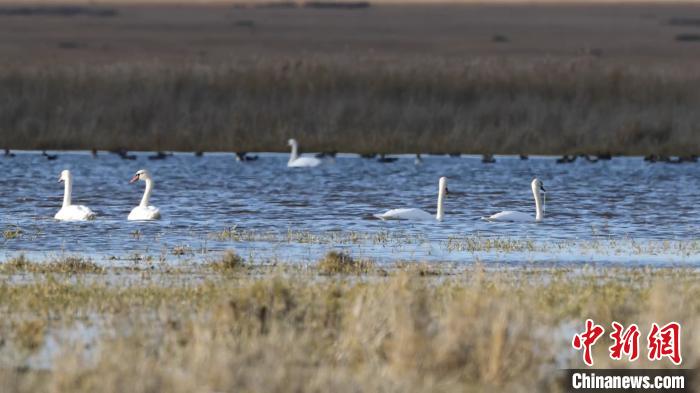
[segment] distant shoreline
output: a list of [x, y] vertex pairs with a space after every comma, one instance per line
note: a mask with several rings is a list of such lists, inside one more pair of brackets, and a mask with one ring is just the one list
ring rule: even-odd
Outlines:
[[570, 72], [570, 62], [548, 61], [519, 64], [511, 62], [476, 62], [463, 69], [432, 71], [430, 64], [399, 69], [346, 63], [303, 62], [293, 66], [275, 63], [248, 66], [205, 66], [125, 65], [46, 68], [32, 71], [0, 71], [0, 91], [5, 93], [7, 104], [0, 107], [0, 147], [19, 149], [69, 149], [195, 151], [287, 151], [286, 139], [297, 138], [305, 151], [334, 151], [358, 153], [420, 153], [535, 154], [692, 155], [700, 152], [700, 139], [697, 134], [700, 76], [579, 62], [576, 74]]
[[287, 151], [286, 140], [295, 136], [305, 151], [339, 151], [359, 153], [590, 154], [690, 156], [700, 154], [700, 71], [700, 6], [674, 3], [615, 6], [615, 10], [591, 3], [566, 6], [462, 6], [439, 5], [354, 8], [274, 7], [239, 8], [223, 3], [216, 6], [99, 6], [10, 9], [0, 13], [0, 148], [201, 151]]

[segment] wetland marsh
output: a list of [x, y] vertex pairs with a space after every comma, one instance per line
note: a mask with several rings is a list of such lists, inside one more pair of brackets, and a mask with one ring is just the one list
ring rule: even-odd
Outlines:
[[[177, 262], [206, 260], [211, 255], [230, 249], [256, 261], [313, 262], [332, 249], [346, 250], [379, 263], [400, 260], [469, 263], [475, 260], [515, 264], [533, 262], [563, 263], [698, 264], [700, 241], [695, 234], [700, 222], [697, 164], [650, 164], [634, 157], [589, 163], [582, 160], [570, 165], [556, 165], [552, 157], [533, 157], [528, 160], [499, 156], [495, 164], [483, 165], [477, 157], [426, 156], [423, 165], [415, 166], [410, 156], [388, 165], [350, 155], [341, 155], [334, 162], [317, 168], [296, 170], [285, 167], [287, 155], [265, 154], [256, 162], [236, 163], [233, 154], [206, 154], [202, 157], [181, 153], [164, 160], [147, 160], [144, 152], [134, 162], [101, 152], [96, 159], [83, 152], [62, 152], [58, 160], [50, 161], [35, 153], [19, 152], [15, 158], [0, 159], [3, 177], [0, 181], [0, 218], [3, 224], [2, 257], [12, 257], [22, 253], [37, 260], [75, 254], [109, 265], [138, 260]], [[417, 207], [434, 213], [437, 199], [437, 178], [447, 175], [450, 192], [445, 203], [444, 222], [404, 222], [376, 220], [372, 215], [391, 208]], [[537, 175], [547, 187], [545, 219], [539, 223], [489, 223], [480, 218], [508, 208], [534, 214], [534, 205], [528, 182]], [[61, 204], [63, 187], [55, 181], [63, 168], [71, 169], [74, 177], [73, 203], [89, 205], [98, 215], [93, 222], [61, 223], [52, 219]], [[151, 222], [127, 222], [126, 215], [139, 201], [144, 186], [127, 183], [133, 172], [146, 166], [154, 176], [155, 186], [151, 202], [162, 210], [163, 220]]]
[[[358, 390], [409, 392], [565, 391], [562, 368], [582, 366], [580, 355], [570, 349], [571, 336], [586, 317], [605, 324], [613, 320], [639, 323], [641, 327], [658, 320], [675, 320], [683, 324], [684, 367], [697, 367], [696, 347], [700, 288], [697, 269], [680, 268], [542, 267], [494, 268], [482, 263], [449, 267], [444, 264], [409, 263], [378, 266], [353, 264], [354, 270], [328, 270], [330, 265], [351, 263], [330, 254], [316, 264], [294, 264], [272, 267], [231, 261], [231, 255], [214, 264], [198, 264], [175, 267], [98, 269], [88, 261], [56, 260], [49, 266], [28, 260], [6, 262], [0, 276], [0, 386], [7, 392], [99, 391], [114, 392], [270, 391], [325, 391], [354, 392]], [[607, 359], [607, 346], [596, 346], [593, 351], [598, 367], [628, 367]], [[639, 367], [667, 367], [671, 364], [644, 361]]]
[[[613, 320], [645, 326], [654, 321], [676, 320], [683, 325], [684, 367], [697, 367], [698, 277], [700, 242], [693, 231], [700, 223], [695, 186], [700, 179], [696, 164], [648, 163], [637, 157], [558, 165], [553, 157], [497, 157], [494, 164], [483, 164], [479, 157], [426, 156], [418, 167], [410, 155], [388, 164], [345, 154], [317, 168], [286, 168], [287, 155], [261, 154], [257, 161], [236, 162], [233, 154], [177, 154], [162, 160], [148, 160], [149, 153], [138, 153], [133, 161], [109, 153], [60, 152], [54, 161], [36, 152], [16, 152], [15, 157], [0, 160], [5, 175], [0, 181], [3, 228], [0, 285], [0, 386], [7, 392], [170, 391], [337, 391], [466, 392], [564, 392], [563, 368], [581, 367], [581, 356], [570, 348], [571, 337], [587, 317], [607, 325]], [[450, 183], [443, 222], [378, 221], [372, 214], [403, 205], [435, 211], [438, 177], [445, 175]], [[489, 223], [480, 218], [505, 208], [535, 213], [529, 183], [535, 175], [547, 186], [545, 219], [537, 223]], [[126, 216], [143, 193], [142, 185], [127, 183], [133, 172], [147, 166], [156, 182], [151, 202], [162, 210], [161, 221], [127, 222]], [[93, 222], [58, 222], [52, 217], [61, 204], [63, 188], [56, 180], [64, 167], [74, 174], [73, 202], [89, 205], [98, 215]], [[604, 345], [594, 349], [598, 367], [629, 367], [607, 359]], [[671, 363], [642, 361], [634, 366], [665, 368]]]
[[[322, 3], [267, 2], [184, 4], [114, 2], [47, 6], [50, 0], [40, 0], [36, 5], [0, 4], [0, 146], [17, 153], [0, 158], [0, 392], [161, 392], [566, 392], [563, 369], [584, 366], [570, 341], [589, 317], [603, 326], [676, 322], [682, 325], [683, 368], [699, 369], [700, 255], [699, 163], [647, 163], [639, 155], [694, 157], [700, 150], [697, 134], [700, 75], [697, 70], [700, 7], [691, 3], [640, 4], [523, 2], [448, 4], [395, 4], [382, 0], [353, 7]], [[286, 141], [297, 138], [303, 151], [339, 151], [357, 153], [423, 153], [421, 166], [408, 154], [389, 164], [345, 153], [317, 168], [287, 169]], [[384, 222], [373, 216], [392, 208], [413, 207], [435, 213], [438, 177], [446, 176], [449, 186], [443, 222]], [[545, 183], [545, 218], [539, 223], [490, 223], [480, 218], [506, 209], [535, 214], [530, 183], [535, 176]], [[93, 222], [58, 222], [53, 217], [61, 206], [64, 187], [56, 182], [65, 168], [73, 174], [73, 203], [89, 206], [98, 216]], [[142, 196], [143, 183], [127, 184], [139, 169], [148, 169], [156, 183], [150, 202], [159, 208], [163, 219], [149, 222], [126, 221]], [[604, 344], [594, 347], [596, 368], [673, 368], [671, 361], [612, 361]], [[613, 154], [613, 159], [557, 165], [556, 157], [531, 154]], [[151, 152], [116, 155], [100, 151], [95, 159], [87, 149], [177, 151], [150, 161]], [[256, 161], [236, 162], [233, 151], [263, 152]], [[481, 154], [530, 154], [529, 159], [497, 155], [495, 164], [482, 164]], [[47, 155], [15, 149], [60, 149]], [[474, 153], [456, 157], [428, 153]]]

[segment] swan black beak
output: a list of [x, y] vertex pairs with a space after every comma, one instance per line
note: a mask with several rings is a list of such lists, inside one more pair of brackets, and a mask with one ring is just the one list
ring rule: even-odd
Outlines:
[[546, 192], [545, 188], [542, 186], [540, 188], [542, 192]]
[[137, 174], [136, 176], [135, 174], [133, 178], [132, 176], [132, 178], [129, 182], [129, 184], [133, 183], [139, 180], [139, 175]]
[[60, 183], [64, 181], [62, 180], [64, 179], [60, 178], [58, 179], [58, 183]]

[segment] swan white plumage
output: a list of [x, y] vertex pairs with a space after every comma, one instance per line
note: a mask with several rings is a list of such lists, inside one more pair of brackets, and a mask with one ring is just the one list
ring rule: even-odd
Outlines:
[[531, 187], [535, 201], [536, 212], [535, 217], [529, 214], [515, 211], [503, 211], [492, 215], [488, 217], [483, 217], [484, 220], [491, 221], [527, 222], [540, 222], [544, 217], [544, 213], [542, 199], [542, 193], [546, 192], [543, 185], [543, 182], [536, 178], [531, 183]]
[[291, 148], [291, 152], [290, 157], [288, 163], [288, 167], [315, 167], [321, 165], [322, 161], [315, 157], [300, 157], [298, 153], [298, 142], [294, 139], [289, 139], [288, 143]]
[[442, 221], [444, 218], [444, 197], [448, 194], [447, 181], [446, 177], [440, 177], [439, 182], [437, 210], [436, 215], [433, 215], [421, 209], [413, 208], [406, 208], [392, 209], [381, 214], [375, 214], [374, 217], [384, 220], [433, 220]]
[[148, 204], [153, 187], [153, 181], [148, 171], [143, 169], [138, 171], [130, 181], [130, 184], [140, 180], [145, 182], [145, 190], [139, 206], [135, 207], [128, 216], [128, 220], [156, 220], [161, 218], [159, 209], [153, 206]]
[[94, 219], [96, 215], [89, 207], [81, 205], [73, 205], [71, 202], [71, 197], [73, 193], [73, 176], [71, 175], [69, 170], [66, 169], [61, 171], [61, 175], [58, 179], [59, 182], [63, 182], [64, 186], [63, 197], [63, 204], [54, 217], [55, 219], [63, 221], [85, 221]]

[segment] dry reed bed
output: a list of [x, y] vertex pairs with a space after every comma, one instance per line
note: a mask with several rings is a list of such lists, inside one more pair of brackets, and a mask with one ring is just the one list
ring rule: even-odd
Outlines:
[[[580, 355], [570, 350], [570, 336], [589, 317], [604, 325], [613, 320], [647, 326], [651, 322], [680, 321], [683, 325], [684, 367], [697, 367], [698, 321], [700, 290], [698, 271], [687, 269], [545, 268], [491, 269], [479, 264], [466, 265], [456, 272], [445, 273], [440, 266], [405, 263], [381, 272], [368, 265], [358, 265], [358, 270], [327, 269], [335, 263], [346, 264], [354, 260], [329, 254], [320, 264], [322, 275], [312, 266], [257, 272], [230, 254], [220, 263], [200, 266], [196, 273], [146, 271], [130, 275], [116, 272], [95, 274], [81, 269], [48, 273], [35, 269], [6, 271], [0, 280], [0, 384], [5, 392], [82, 391], [179, 392], [206, 391], [395, 391], [400, 392], [563, 391], [557, 366], [580, 365]], [[36, 370], [32, 365], [32, 356], [42, 352], [48, 340], [56, 344], [52, 370]], [[595, 347], [596, 365], [626, 367], [606, 360], [607, 344]], [[64, 334], [89, 325], [97, 330], [96, 336], [81, 339]], [[29, 272], [32, 280], [16, 280]], [[570, 359], [558, 364], [554, 358]]]
[[0, 70], [0, 145], [13, 148], [36, 149], [79, 149], [184, 150], [287, 151], [286, 140], [293, 135], [307, 151], [336, 150], [350, 152], [397, 152], [544, 153], [694, 154], [700, 152], [700, 140], [695, 137], [700, 119], [700, 75], [691, 70], [615, 65], [594, 59], [523, 61], [474, 61], [416, 60], [393, 65], [319, 57], [300, 61], [275, 62], [267, 60], [252, 64], [196, 65], [187, 66], [151, 64], [91, 65], [25, 69], [5, 68]]

